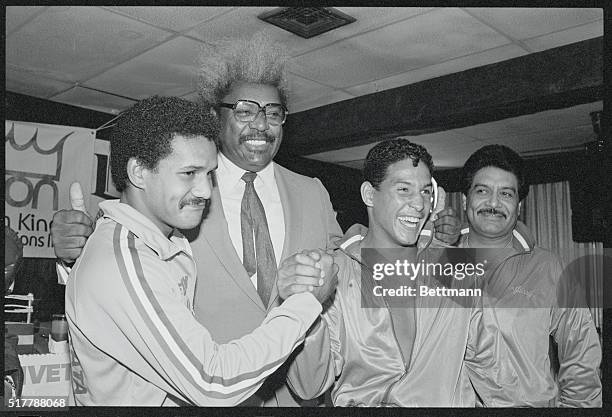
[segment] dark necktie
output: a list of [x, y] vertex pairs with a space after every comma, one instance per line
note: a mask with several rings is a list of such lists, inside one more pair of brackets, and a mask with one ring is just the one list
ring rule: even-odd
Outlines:
[[256, 173], [247, 171], [242, 177], [245, 187], [241, 205], [241, 229], [243, 249], [243, 264], [250, 278], [257, 272], [257, 290], [265, 306], [267, 306], [276, 277], [277, 269], [274, 251], [263, 206], [254, 188], [254, 181], [257, 175]]

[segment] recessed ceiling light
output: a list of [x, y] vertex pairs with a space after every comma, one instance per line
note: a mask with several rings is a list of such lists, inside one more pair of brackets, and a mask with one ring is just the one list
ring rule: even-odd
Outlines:
[[334, 29], [356, 21], [356, 19], [333, 8], [329, 7], [285, 7], [275, 9], [271, 11], [260, 14], [258, 18], [269, 23], [302, 37], [308, 39]]

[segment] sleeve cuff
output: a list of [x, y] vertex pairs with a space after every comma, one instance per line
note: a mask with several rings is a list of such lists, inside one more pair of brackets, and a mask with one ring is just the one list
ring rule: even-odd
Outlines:
[[58, 284], [66, 285], [67, 283], [70, 272], [74, 263], [69, 265], [59, 258], [56, 262], [56, 268], [58, 279]]
[[302, 317], [305, 321], [309, 323], [308, 328], [315, 321], [322, 311], [322, 305], [311, 292], [303, 292], [298, 294], [294, 294], [287, 298], [281, 306], [282, 307], [295, 313]]

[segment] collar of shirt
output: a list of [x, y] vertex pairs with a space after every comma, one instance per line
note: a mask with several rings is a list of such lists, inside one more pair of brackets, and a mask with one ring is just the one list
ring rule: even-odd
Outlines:
[[165, 260], [169, 259], [181, 251], [191, 256], [192, 255], [189, 244], [186, 239], [179, 231], [175, 229], [171, 237], [166, 237], [157, 226], [148, 218], [128, 204], [122, 203], [118, 200], [106, 200], [99, 204], [100, 209], [104, 212], [103, 218], [109, 218], [124, 226], [140, 239], [146, 245], [156, 252], [161, 259]]
[[[224, 195], [238, 193], [241, 199], [244, 192], [244, 182], [241, 178], [246, 171], [236, 165], [220, 152], [218, 154], [218, 166], [216, 172], [216, 178], [220, 192]], [[255, 185], [262, 185], [266, 188], [274, 187], [275, 183], [274, 168], [274, 162], [272, 162], [264, 168], [257, 172], [257, 176], [255, 180]]]

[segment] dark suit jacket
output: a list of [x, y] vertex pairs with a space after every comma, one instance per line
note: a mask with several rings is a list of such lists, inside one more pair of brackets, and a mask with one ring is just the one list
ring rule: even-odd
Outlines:
[[[198, 231], [187, 232], [195, 239], [191, 243], [197, 266], [198, 275], [194, 301], [196, 318], [207, 328], [218, 343], [224, 343], [248, 334], [261, 324], [268, 310], [280, 304], [277, 289], [275, 285], [268, 306], [264, 305], [246, 272], [231, 241], [218, 188], [214, 187], [209, 212]], [[281, 260], [305, 249], [327, 248], [328, 244], [341, 237], [342, 233], [334, 214], [328, 193], [319, 180], [297, 174], [275, 164], [275, 174], [285, 219], [285, 237]], [[266, 384], [257, 392], [258, 399], [253, 398], [247, 405], [262, 405], [262, 399], [266, 406], [298, 406], [286, 387], [287, 373], [291, 367], [297, 370], [306, 364], [293, 365], [288, 363], [267, 379]], [[304, 349], [289, 361], [309, 361]], [[327, 352], [315, 352], [319, 349], [314, 345], [314, 353], [319, 358]], [[266, 219], [271, 223], [275, 219]]]

